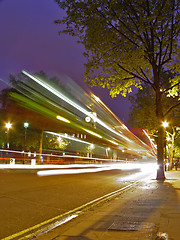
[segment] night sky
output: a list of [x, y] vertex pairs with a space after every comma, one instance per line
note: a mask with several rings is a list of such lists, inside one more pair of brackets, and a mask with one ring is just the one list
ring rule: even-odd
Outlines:
[[[53, 0], [32, 0], [28, 1], [22, 0], [0, 0], [0, 74], [0, 78], [7, 82], [9, 74], [17, 74], [23, 69], [24, 69], [32, 73], [37, 72], [42, 70], [51, 76], [64, 74], [70, 77], [85, 89], [90, 88], [87, 84], [83, 82], [83, 76], [85, 59], [82, 54], [83, 52], [83, 46], [76, 43], [76, 39], [67, 35], [63, 35], [59, 36], [58, 32], [60, 28], [52, 22], [60, 18], [64, 13]], [[95, 87], [89, 89], [100, 98], [123, 122], [127, 122], [130, 104], [126, 98], [119, 96], [113, 99], [109, 96], [108, 90]], [[0, 89], [1, 89], [7, 86], [0, 81]]]

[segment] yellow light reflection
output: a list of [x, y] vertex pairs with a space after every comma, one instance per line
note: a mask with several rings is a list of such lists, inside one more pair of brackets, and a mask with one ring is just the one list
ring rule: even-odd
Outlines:
[[69, 123], [71, 122], [67, 119], [61, 116], [57, 115], [56, 118], [61, 121], [68, 123]]
[[110, 142], [114, 144], [115, 145], [120, 145], [118, 143], [112, 140], [107, 140]]
[[82, 128], [83, 130], [99, 138], [102, 138], [102, 136], [94, 132], [84, 128]]

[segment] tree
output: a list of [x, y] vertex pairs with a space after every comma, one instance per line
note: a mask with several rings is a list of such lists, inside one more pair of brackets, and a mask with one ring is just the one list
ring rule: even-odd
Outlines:
[[[129, 115], [129, 123], [131, 127], [148, 129], [152, 135], [156, 136], [157, 132], [157, 121], [155, 111], [155, 94], [152, 92], [150, 92], [150, 87], [148, 86], [144, 86], [143, 91], [139, 89], [137, 93], [132, 96], [129, 97], [130, 100], [132, 105], [131, 106], [131, 111]], [[178, 107], [174, 108], [169, 112], [168, 111], [167, 118], [169, 123], [169, 127], [166, 130], [165, 138], [164, 152], [168, 153], [169, 162], [170, 166], [169, 165], [170, 169], [172, 169], [175, 150], [178, 151], [175, 140], [179, 136], [179, 132], [178, 128], [180, 116], [180, 104]], [[164, 110], [168, 110], [170, 106], [175, 105], [178, 103], [178, 96], [171, 98], [164, 96], [163, 99]]]
[[[137, 88], [141, 88], [142, 83], [149, 85], [155, 93], [156, 101], [156, 112], [158, 128], [158, 132], [157, 155], [159, 167], [157, 174], [157, 179], [165, 179], [163, 164], [164, 131], [162, 125], [165, 115], [163, 108], [162, 96], [168, 91], [162, 83], [162, 72], [168, 69], [172, 71], [179, 71], [179, 55], [178, 42], [180, 34], [180, 5], [178, 0], [164, 0], [160, 1], [154, 0], [96, 0], [55, 0], [60, 7], [66, 11], [66, 15], [61, 19], [54, 22], [66, 27], [59, 32], [78, 37], [80, 43], [84, 44], [85, 50], [84, 56], [87, 58], [85, 77], [87, 82], [92, 86], [106, 87], [110, 90], [110, 94], [114, 97], [121, 93], [124, 96], [131, 91], [134, 84]], [[171, 90], [179, 84], [179, 74], [176, 83], [172, 83]]]
[[[129, 96], [129, 99], [131, 103], [131, 111], [129, 115], [129, 124], [133, 127], [137, 126], [136, 127], [148, 129], [151, 133], [156, 132], [157, 134], [157, 119], [155, 110], [156, 108], [156, 97], [155, 92], [151, 91], [151, 87], [142, 83], [142, 89], [138, 89], [137, 93], [134, 94]], [[179, 101], [180, 95], [177, 91], [176, 93], [177, 94], [170, 98], [170, 94], [164, 94], [162, 97], [164, 115], [168, 120], [168, 121], [171, 125], [172, 126], [178, 126], [179, 122], [180, 114], [180, 106]], [[163, 75], [162, 83], [160, 83], [166, 85], [166, 89], [170, 87], [171, 86], [170, 82], [172, 78], [173, 80], [175, 75], [170, 72], [164, 72]]]
[[67, 141], [67, 139], [60, 137], [50, 135], [46, 134], [43, 140], [43, 147], [46, 149], [51, 150], [49, 149], [54, 150], [65, 150], [66, 148], [70, 143], [70, 141]]
[[166, 143], [165, 145], [167, 153], [168, 151], [169, 165], [169, 166], [170, 171], [173, 167], [173, 160], [175, 155], [177, 155], [178, 156], [180, 148], [179, 150], [179, 148], [177, 139], [180, 137], [180, 127], [174, 126], [170, 126], [168, 130], [167, 132], [166, 130]]
[[175, 139], [175, 155], [174, 156], [179, 159], [180, 159], [180, 131], [179, 133], [179, 137]]

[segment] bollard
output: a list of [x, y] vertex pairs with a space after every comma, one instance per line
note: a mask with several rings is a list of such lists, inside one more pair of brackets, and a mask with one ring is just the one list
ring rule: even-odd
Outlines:
[[10, 158], [10, 165], [15, 165], [15, 158]]
[[36, 165], [36, 159], [31, 159], [31, 165]]

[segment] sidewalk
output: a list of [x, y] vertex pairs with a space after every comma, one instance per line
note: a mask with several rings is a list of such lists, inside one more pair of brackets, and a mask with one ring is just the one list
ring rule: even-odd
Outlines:
[[171, 171], [166, 173], [166, 180], [163, 182], [153, 179], [149, 179], [143, 182], [138, 183], [134, 188], [120, 195], [119, 196], [89, 210], [80, 216], [65, 224], [52, 230], [49, 232], [38, 237], [37, 240], [119, 240], [176, 240], [180, 240], [180, 171]]

